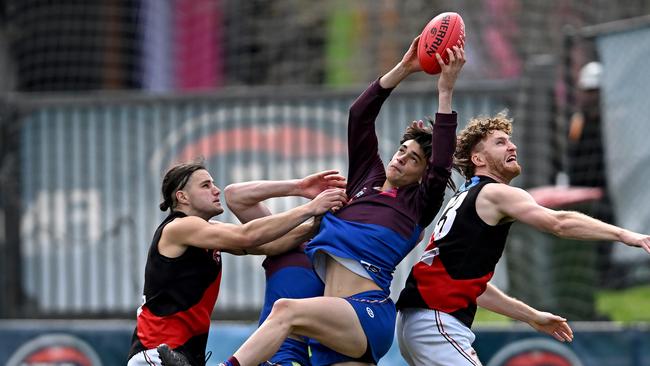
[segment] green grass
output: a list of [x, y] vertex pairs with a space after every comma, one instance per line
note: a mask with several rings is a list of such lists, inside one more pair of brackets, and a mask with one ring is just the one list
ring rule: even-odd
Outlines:
[[477, 311], [474, 323], [501, 323], [506, 324], [512, 320], [509, 318], [504, 316], [487, 310], [479, 307]]
[[636, 322], [646, 322], [650, 321], [650, 286], [639, 286], [621, 290], [605, 290], [597, 292], [596, 297], [596, 307], [598, 312], [606, 316], [613, 321], [617, 321], [625, 323]]
[[[601, 290], [596, 293], [596, 306], [598, 313], [613, 321], [624, 323], [645, 322], [650, 322], [650, 285], [646, 286], [639, 286], [621, 290]], [[510, 320], [509, 318], [486, 310], [478, 307], [475, 323], [487, 322], [507, 324]]]

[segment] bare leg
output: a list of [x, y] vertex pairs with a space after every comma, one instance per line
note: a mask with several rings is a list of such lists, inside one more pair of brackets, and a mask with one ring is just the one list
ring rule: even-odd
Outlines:
[[278, 349], [287, 336], [294, 334], [305, 336], [315, 339], [325, 346], [337, 352], [353, 357], [360, 357], [366, 352], [367, 340], [353, 307], [346, 300], [336, 297], [317, 297], [305, 299], [281, 299], [275, 302], [272, 311], [266, 320], [254, 333], [234, 354], [241, 366], [254, 366], [269, 359]]

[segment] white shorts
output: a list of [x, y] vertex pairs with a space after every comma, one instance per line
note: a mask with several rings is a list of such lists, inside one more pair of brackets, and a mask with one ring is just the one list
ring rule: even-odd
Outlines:
[[151, 349], [139, 352], [132, 356], [128, 361], [127, 366], [162, 366], [161, 361], [157, 349]]
[[446, 313], [430, 309], [410, 308], [398, 312], [396, 328], [400, 351], [407, 363], [412, 366], [478, 366], [482, 365], [471, 345], [475, 339], [474, 333], [456, 318]]

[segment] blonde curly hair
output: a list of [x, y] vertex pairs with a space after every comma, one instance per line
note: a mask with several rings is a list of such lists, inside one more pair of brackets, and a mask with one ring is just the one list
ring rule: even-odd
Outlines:
[[467, 125], [460, 133], [457, 138], [457, 144], [454, 156], [454, 168], [460, 172], [465, 178], [469, 179], [474, 176], [475, 166], [471, 160], [472, 154], [479, 143], [489, 134], [494, 131], [502, 131], [511, 136], [512, 132], [512, 119], [507, 116], [507, 109], [491, 117], [485, 116], [476, 117], [470, 120]]

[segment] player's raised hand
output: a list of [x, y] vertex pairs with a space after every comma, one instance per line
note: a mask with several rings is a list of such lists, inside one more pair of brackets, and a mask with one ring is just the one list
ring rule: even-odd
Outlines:
[[347, 181], [345, 177], [339, 174], [338, 170], [327, 170], [309, 175], [301, 179], [298, 183], [299, 195], [306, 198], [312, 199], [325, 190], [333, 188], [345, 189]]
[[438, 83], [438, 88], [439, 92], [452, 90], [460, 72], [466, 61], [464, 48], [456, 46], [444, 50], [448, 53], [449, 61], [446, 65], [440, 54], [436, 53], [435, 55], [442, 71]]
[[315, 216], [323, 214], [330, 210], [337, 210], [347, 203], [347, 196], [344, 190], [336, 188], [332, 188], [324, 191], [319, 194], [308, 204], [312, 210], [312, 215]]
[[568, 324], [566, 319], [551, 313], [536, 311], [535, 316], [527, 322], [528, 324], [536, 330], [543, 333], [553, 336], [557, 340], [561, 342], [571, 342], [573, 339], [573, 332]]
[[420, 38], [419, 34], [418, 36], [414, 38], [409, 48], [404, 55], [400, 63], [405, 69], [409, 74], [412, 73], [422, 71], [420, 63], [418, 59], [418, 45]]

